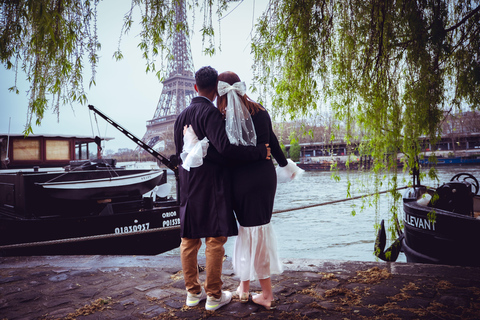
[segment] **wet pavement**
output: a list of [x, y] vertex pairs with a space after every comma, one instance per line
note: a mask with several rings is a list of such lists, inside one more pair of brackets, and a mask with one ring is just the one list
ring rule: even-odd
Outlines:
[[[173, 319], [418, 319], [480, 319], [480, 268], [473, 268], [418, 264], [324, 260], [283, 260], [286, 269], [283, 274], [272, 277], [277, 304], [276, 310], [268, 310], [251, 302], [244, 304], [235, 299], [229, 304], [215, 311], [206, 311], [204, 300], [197, 307], [185, 307], [185, 292], [179, 257], [158, 255], [154, 256], [55, 256], [33, 257], [0, 257], [0, 319]], [[233, 272], [231, 261], [228, 256], [224, 263], [223, 275], [224, 289], [234, 291], [239, 283]], [[260, 292], [258, 281], [251, 284], [252, 292]], [[201, 280], [206, 276], [202, 271]]]

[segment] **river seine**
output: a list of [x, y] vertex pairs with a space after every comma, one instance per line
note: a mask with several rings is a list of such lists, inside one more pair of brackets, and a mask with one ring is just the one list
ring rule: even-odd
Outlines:
[[[382, 193], [377, 206], [371, 201], [373, 197], [364, 197], [364, 199], [351, 200], [273, 214], [272, 221], [277, 236], [280, 258], [332, 259], [337, 260], [368, 261], [376, 261], [373, 251], [376, 234], [374, 225], [383, 219], [388, 220], [391, 197]], [[332, 179], [332, 172], [305, 172], [301, 178], [288, 183], [278, 184], [274, 211], [292, 209], [342, 200], [347, 198], [347, 186], [351, 182], [351, 198], [375, 192], [373, 179], [368, 173], [339, 171], [337, 173], [339, 180]], [[448, 181], [456, 174], [463, 172], [471, 173], [480, 180], [480, 166], [465, 166], [461, 167], [438, 167], [439, 182], [425, 178], [421, 181], [423, 185], [436, 187]], [[235, 237], [230, 237], [225, 246], [225, 254], [232, 257]], [[400, 173], [400, 187], [406, 186], [411, 177], [407, 174]], [[383, 185], [379, 190], [388, 190], [387, 179], [382, 178]], [[163, 254], [171, 255], [179, 255], [179, 248]], [[396, 262], [407, 262], [402, 252]], [[403, 218], [403, 211], [400, 203], [399, 218]], [[204, 255], [204, 244], [199, 254]], [[169, 176], [169, 180], [174, 184], [173, 176]], [[392, 240], [388, 239], [387, 248]], [[399, 190], [402, 196], [405, 190]]]

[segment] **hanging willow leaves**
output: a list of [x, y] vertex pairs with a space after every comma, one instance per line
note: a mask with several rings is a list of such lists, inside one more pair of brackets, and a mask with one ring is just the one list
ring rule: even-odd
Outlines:
[[[404, 153], [409, 169], [418, 165], [414, 162], [421, 149], [419, 137], [426, 136], [434, 143], [441, 133], [441, 124], [448, 113], [455, 109], [480, 108], [480, 0], [447, 1], [317, 0], [271, 0], [269, 6], [257, 25], [257, 33], [252, 45], [255, 56], [256, 76], [260, 90], [271, 93], [274, 108], [284, 115], [298, 116], [308, 114], [320, 104], [327, 104], [335, 111], [335, 116], [346, 124], [347, 130], [344, 139], [350, 143], [357, 142], [360, 153], [371, 155], [375, 162], [373, 168], [376, 189], [382, 184], [387, 172], [395, 172], [388, 181], [390, 189], [397, 189], [397, 154]], [[393, 194], [397, 202], [401, 199], [397, 194]]]
[[[480, 108], [480, 0], [402, 0], [270, 0], [266, 10], [257, 24], [252, 46], [255, 62], [253, 68], [260, 94], [271, 96], [274, 112], [290, 119], [312, 116], [321, 106], [327, 105], [346, 126], [345, 141], [357, 147], [361, 154], [370, 156], [375, 160], [373, 168], [376, 191], [384, 183], [387, 172], [394, 172], [387, 181], [389, 189], [395, 189], [399, 182], [396, 175], [398, 153], [405, 154], [408, 168], [415, 168], [420, 148], [419, 137], [426, 136], [433, 142], [441, 135], [441, 125], [448, 114], [457, 109]], [[25, 72], [30, 83], [29, 113], [39, 125], [49, 104], [58, 112], [61, 104], [87, 101], [83, 85], [84, 57], [88, 57], [92, 73], [89, 85], [95, 84], [95, 68], [98, 63], [97, 51], [101, 48], [96, 35], [97, 0], [2, 0], [0, 11], [0, 60], [6, 68]], [[126, 12], [123, 32], [128, 32], [134, 23], [141, 23], [140, 46], [146, 61], [146, 70], [163, 77], [155, 63], [157, 59], [168, 58], [168, 42], [177, 29], [186, 29], [185, 25], [175, 22], [174, 7], [183, 0], [132, 0], [130, 12]], [[215, 54], [213, 25], [216, 16], [221, 17], [233, 0], [186, 0], [188, 9], [200, 8], [203, 13], [202, 35], [206, 53]], [[399, 194], [393, 194], [392, 216], [400, 199]], [[133, 9], [140, 9], [140, 21], [133, 21]], [[120, 60], [123, 54], [120, 48], [113, 56]], [[31, 132], [31, 120], [27, 124], [26, 133]], [[16, 84], [10, 89], [18, 92]]]
[[[62, 105], [77, 103], [85, 104], [87, 100], [83, 77], [86, 62], [90, 64], [91, 76], [88, 86], [95, 85], [95, 71], [99, 61], [98, 51], [102, 48], [97, 36], [97, 7], [100, 0], [0, 0], [0, 61], [7, 69], [11, 69], [18, 75], [19, 71], [25, 73], [27, 80], [30, 84], [28, 113], [25, 134], [33, 132], [32, 123], [40, 125], [46, 110], [51, 107], [58, 116]], [[164, 57], [170, 59], [169, 45], [176, 31], [183, 30], [189, 32], [186, 22], [175, 19], [180, 7], [185, 3], [189, 9], [199, 8], [205, 13], [201, 33], [205, 42], [209, 45], [203, 50], [210, 54], [215, 52], [215, 44], [213, 40], [213, 15], [221, 16], [228, 6], [229, 0], [132, 0], [130, 8], [125, 14], [123, 30], [119, 30], [121, 35], [130, 31], [134, 23], [138, 23], [141, 27], [139, 47], [146, 62], [146, 72], [155, 72], [161, 81], [164, 74], [156, 65], [157, 58], [163, 63]], [[118, 60], [123, 58], [120, 35], [119, 48], [112, 56]], [[9, 90], [19, 93], [16, 81]], [[138, 21], [133, 18], [137, 9], [140, 13]]]
[[365, 133], [364, 140], [371, 140], [370, 146], [374, 152], [387, 152], [375, 138], [388, 137], [388, 148], [412, 154], [417, 150], [416, 139], [421, 135], [426, 135], [435, 140], [445, 111], [450, 111], [452, 107], [466, 107], [478, 108], [480, 104], [480, 55], [479, 51], [480, 31], [479, 17], [480, 1], [379, 1], [347, 0], [343, 1], [311, 0], [295, 1], [273, 0], [257, 26], [257, 36], [252, 45], [257, 63], [257, 79], [261, 85], [272, 89], [274, 106], [287, 114], [306, 114], [315, 109], [321, 98], [333, 107], [337, 116]]
[[[84, 56], [88, 58], [92, 71], [92, 77], [89, 84], [94, 84], [95, 68], [98, 62], [97, 51], [100, 47], [96, 32], [96, 10], [97, 2], [68, 0], [60, 1], [19, 1], [2, 1], [1, 7], [0, 38], [0, 61], [9, 69], [20, 70], [24, 71], [30, 84], [28, 117], [26, 133], [31, 132], [32, 117], [35, 117], [35, 124], [40, 124], [48, 105], [49, 97], [54, 111], [59, 112], [60, 105], [73, 102], [86, 103], [86, 95], [83, 84]], [[11, 90], [19, 93], [15, 83]]]

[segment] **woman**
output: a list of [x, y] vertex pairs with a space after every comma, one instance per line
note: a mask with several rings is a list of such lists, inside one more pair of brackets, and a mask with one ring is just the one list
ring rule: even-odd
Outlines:
[[[233, 207], [240, 226], [234, 249], [233, 263], [235, 272], [241, 279], [237, 292], [241, 302], [248, 302], [250, 281], [259, 280], [262, 290], [260, 294], [252, 296], [253, 302], [263, 306], [269, 310], [275, 308], [275, 304], [270, 275], [275, 274], [280, 274], [283, 270], [281, 262], [278, 257], [276, 239], [270, 220], [272, 215], [277, 179], [275, 168], [272, 160], [236, 164], [232, 171], [233, 197]], [[251, 100], [245, 93], [245, 85], [234, 72], [224, 72], [219, 75], [217, 106], [220, 112], [225, 115], [227, 136], [232, 144], [254, 145], [268, 143], [271, 149], [271, 153], [281, 167], [286, 167], [291, 177], [295, 175], [294, 163], [289, 164], [282, 151], [273, 130], [269, 114], [261, 105]]]

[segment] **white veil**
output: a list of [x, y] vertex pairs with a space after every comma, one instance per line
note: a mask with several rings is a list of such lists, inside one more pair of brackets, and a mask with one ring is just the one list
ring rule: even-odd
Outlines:
[[240, 97], [244, 95], [246, 91], [246, 86], [244, 82], [237, 82], [232, 85], [222, 81], [218, 81], [218, 92], [219, 96], [227, 95], [226, 122], [226, 132], [231, 144], [237, 145], [241, 144], [246, 146], [251, 145], [256, 146], [256, 142], [257, 140], [254, 125], [250, 113], [240, 98]]

